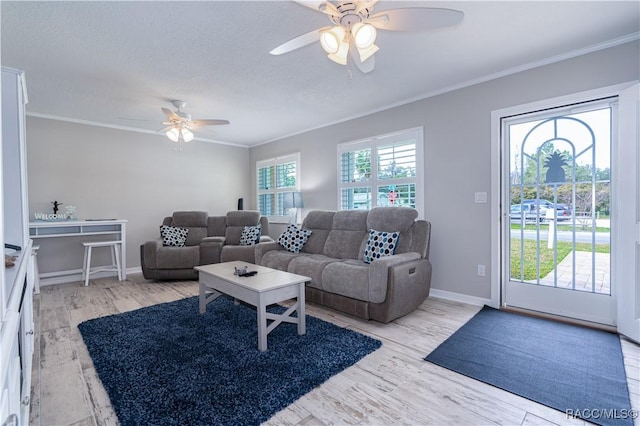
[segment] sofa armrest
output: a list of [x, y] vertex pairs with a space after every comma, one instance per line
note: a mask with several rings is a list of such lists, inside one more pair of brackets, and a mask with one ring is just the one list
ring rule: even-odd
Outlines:
[[417, 265], [418, 261], [422, 260], [420, 254], [413, 252], [408, 252], [380, 258], [371, 262], [369, 272], [369, 300], [374, 303], [381, 303], [385, 301], [387, 294], [387, 288], [390, 278], [390, 268], [407, 264], [410, 270], [412, 264]]
[[144, 263], [147, 268], [153, 269], [157, 268], [157, 254], [159, 249], [163, 247], [163, 240], [160, 238], [158, 238], [153, 240], [147, 241], [142, 245], [142, 252], [143, 259], [141, 259]]
[[213, 236], [209, 237], [205, 237], [201, 242], [201, 244], [204, 243], [220, 243], [224, 244], [225, 240], [225, 237], [223, 236]]
[[270, 251], [275, 250], [283, 250], [279, 243], [273, 241], [268, 242], [262, 242], [256, 245], [255, 250], [255, 262], [257, 265], [261, 265], [263, 255]]
[[387, 291], [386, 300], [382, 303], [369, 305], [369, 309], [370, 319], [386, 323], [412, 312], [420, 306], [429, 295], [430, 291], [432, 270], [432, 265], [428, 259], [418, 259], [418, 260], [397, 264], [389, 268], [389, 281], [387, 287]]

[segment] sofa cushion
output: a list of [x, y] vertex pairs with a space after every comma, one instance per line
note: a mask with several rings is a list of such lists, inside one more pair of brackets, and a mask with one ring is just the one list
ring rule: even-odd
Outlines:
[[305, 254], [298, 253], [294, 253], [284, 250], [272, 250], [265, 253], [261, 258], [260, 265], [267, 267], [284, 271], [288, 271], [288, 267], [290, 262], [297, 257], [306, 256]]
[[288, 272], [310, 277], [312, 281], [306, 285], [316, 288], [322, 289], [322, 272], [328, 264], [338, 261], [334, 258], [319, 254], [311, 254], [309, 255], [295, 257], [289, 264], [287, 270]]
[[400, 236], [399, 232], [376, 231], [372, 228], [369, 232], [369, 237], [364, 252], [363, 259], [365, 263], [370, 263], [375, 260], [385, 256], [390, 256], [394, 254], [398, 243], [399, 236]]
[[185, 246], [197, 246], [201, 243], [203, 239], [207, 237], [207, 227], [190, 227], [185, 244]]
[[220, 262], [239, 261], [251, 263], [255, 263], [255, 245], [244, 246], [238, 245], [237, 246], [231, 245], [223, 245], [221, 251], [220, 258]]
[[329, 264], [323, 269], [322, 276], [322, 289], [331, 293], [337, 294], [359, 300], [369, 302], [369, 284], [369, 272], [370, 266], [359, 260], [350, 259], [340, 262], [334, 262]]
[[243, 246], [255, 245], [259, 242], [261, 235], [261, 224], [256, 226], [245, 226], [243, 229], [240, 240], [240, 245]]
[[341, 259], [362, 259], [361, 244], [367, 233], [366, 221], [368, 212], [367, 210], [344, 210], [335, 212], [332, 228], [329, 233], [322, 253], [329, 256]]
[[[419, 220], [415, 222], [410, 233], [411, 237], [410, 245], [408, 250], [410, 251], [419, 253], [422, 258], [429, 259], [429, 250], [430, 236], [431, 224], [424, 220]], [[398, 246], [401, 248], [402, 244]]]
[[216, 236], [224, 237], [226, 228], [226, 216], [210, 216], [207, 221], [207, 236], [211, 237]]
[[421, 254], [426, 252], [425, 241], [420, 235], [422, 228], [416, 230], [416, 220], [418, 213], [415, 209], [406, 207], [376, 207], [370, 211], [367, 221], [368, 229], [391, 232], [397, 231], [401, 234], [395, 252], [397, 254], [415, 251]]
[[185, 228], [175, 227], [163, 225], [160, 228], [160, 234], [163, 241], [163, 246], [184, 247], [187, 237], [189, 230]]
[[406, 207], [377, 207], [370, 210], [366, 222], [367, 229], [374, 229], [382, 231], [403, 233], [408, 231], [412, 226], [419, 213], [415, 209]]
[[238, 210], [236, 211], [231, 211], [227, 212], [226, 217], [226, 226], [254, 226], [260, 223], [260, 211], [246, 210]]
[[314, 210], [309, 212], [302, 223], [303, 228], [309, 229], [313, 231], [307, 242], [303, 247], [302, 251], [306, 253], [317, 254], [323, 253], [324, 247], [329, 233], [332, 228], [335, 211], [319, 211]]
[[172, 214], [170, 226], [185, 228], [189, 230], [184, 246], [195, 246], [200, 244], [201, 240], [207, 236], [207, 225], [208, 213], [201, 211], [177, 211]]
[[172, 214], [172, 225], [178, 227], [182, 227], [186, 228], [193, 227], [202, 227], [207, 228], [207, 223], [208, 213], [203, 211], [177, 211]]
[[227, 226], [225, 230], [225, 244], [230, 245], [239, 245], [241, 236], [245, 226], [257, 226], [260, 221], [260, 212], [256, 211], [229, 211], [227, 213], [226, 222]]
[[312, 233], [312, 231], [307, 229], [301, 228], [296, 228], [298, 227], [290, 223], [286, 229], [280, 236], [277, 241], [285, 250], [295, 253], [299, 253], [303, 247], [309, 237]]
[[186, 247], [161, 247], [157, 253], [157, 265], [158, 269], [185, 269], [192, 268], [199, 265], [199, 246], [194, 246], [190, 247], [184, 246]]

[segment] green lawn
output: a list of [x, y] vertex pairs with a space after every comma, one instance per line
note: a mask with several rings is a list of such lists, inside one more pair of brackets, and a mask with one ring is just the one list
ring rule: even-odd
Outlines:
[[[556, 228], [559, 231], [573, 231], [573, 226], [570, 224], [558, 224]], [[525, 230], [536, 230], [537, 228], [536, 224], [532, 223], [526, 223], [525, 226]], [[592, 228], [584, 228], [577, 223], [576, 228], [577, 231], [585, 231], [590, 232]], [[610, 228], [604, 227], [596, 227], [596, 232], [610, 232]], [[511, 229], [521, 229], [521, 223], [511, 223]], [[546, 223], [542, 223], [544, 224], [540, 224], [540, 230], [544, 230], [546, 231], [549, 229], [549, 225]]]
[[[525, 260], [524, 267], [524, 280], [536, 280], [538, 276], [536, 260], [537, 256], [537, 245], [535, 240], [525, 239], [523, 256]], [[547, 249], [547, 241], [540, 241], [540, 277], [542, 278], [552, 271], [554, 267], [554, 253], [553, 249]], [[511, 269], [510, 274], [512, 278], [520, 279], [521, 275], [521, 264], [520, 260], [521, 240], [516, 238], [511, 238]], [[572, 250], [572, 246], [571, 242], [557, 241], [557, 263], [560, 263]], [[596, 244], [595, 251], [599, 253], [610, 253], [610, 244]], [[585, 243], [576, 243], [576, 251], [591, 252], [591, 244]]]

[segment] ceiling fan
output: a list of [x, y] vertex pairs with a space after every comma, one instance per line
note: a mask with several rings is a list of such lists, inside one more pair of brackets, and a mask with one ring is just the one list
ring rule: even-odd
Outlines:
[[172, 100], [172, 104], [178, 109], [174, 111], [164, 107], [160, 108], [167, 115], [167, 120], [162, 122], [166, 127], [158, 131], [162, 132], [166, 132], [167, 137], [174, 142], [189, 142], [193, 140], [194, 136], [191, 130], [197, 127], [212, 125], [222, 125], [229, 124], [229, 120], [215, 119], [201, 119], [193, 120], [190, 114], [184, 112], [183, 109], [186, 105], [186, 101]]
[[335, 62], [343, 65], [347, 64], [348, 54], [361, 72], [370, 73], [375, 67], [374, 54], [380, 49], [375, 44], [377, 29], [395, 31], [423, 31], [455, 25], [461, 22], [464, 16], [463, 12], [451, 9], [423, 7], [414, 7], [385, 10], [374, 14], [372, 9], [379, 0], [350, 0], [340, 2], [335, 4], [329, 1], [295, 1], [300, 4], [328, 15], [332, 25], [314, 30], [294, 38], [273, 49], [270, 53], [274, 55], [281, 55], [320, 40], [322, 48], [328, 53], [328, 58]]

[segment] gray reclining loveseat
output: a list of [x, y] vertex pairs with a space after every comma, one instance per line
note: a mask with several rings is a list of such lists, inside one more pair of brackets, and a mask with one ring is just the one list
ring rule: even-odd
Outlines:
[[[386, 323], [413, 311], [429, 296], [432, 267], [429, 261], [430, 222], [416, 219], [418, 215], [415, 209], [400, 207], [380, 207], [369, 210], [325, 211], [310, 211], [305, 218], [301, 228], [312, 232], [298, 253], [290, 252], [277, 242], [256, 245], [256, 264], [311, 277], [311, 282], [306, 284], [306, 300], [360, 317]], [[370, 237], [370, 230], [392, 233], [399, 232], [395, 253], [366, 263], [364, 252]]]
[[244, 227], [261, 226], [261, 232], [260, 243], [274, 241], [268, 236], [269, 228], [267, 217], [261, 216], [258, 211], [230, 211], [224, 216], [208, 216], [208, 212], [198, 211], [183, 211], [175, 212], [169, 217], [165, 217], [161, 226], [189, 229], [183, 246], [165, 246], [161, 237], [146, 242], [140, 246], [141, 266], [145, 279], [166, 280], [182, 279], [187, 280], [198, 279], [198, 273], [194, 268], [195, 266], [218, 263], [226, 259], [239, 260], [255, 263], [254, 245], [240, 245], [240, 240]]

